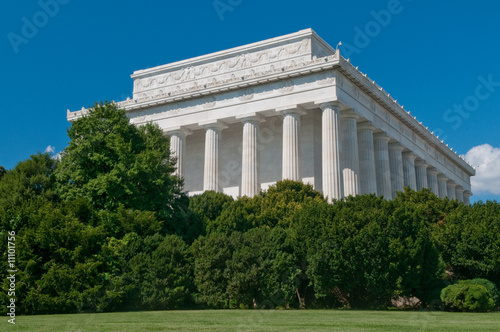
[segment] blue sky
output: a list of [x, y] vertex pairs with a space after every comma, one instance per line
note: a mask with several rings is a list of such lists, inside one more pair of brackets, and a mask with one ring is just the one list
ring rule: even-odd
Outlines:
[[0, 164], [9, 169], [38, 151], [45, 151], [49, 145], [57, 153], [68, 144], [66, 110], [77, 110], [101, 100], [122, 100], [132, 96], [132, 81], [130, 77], [133, 71], [164, 64], [310, 28], [333, 46], [342, 41], [341, 54], [351, 57], [351, 62], [372, 78], [433, 131], [439, 132], [448, 144], [478, 167], [478, 175], [474, 181], [472, 201], [491, 199], [500, 200], [500, 99], [500, 3], [491, 1], [443, 1], [435, 2], [410, 0], [316, 1], [211, 0], [189, 1], [124, 1], [117, 2], [69, 0], [43, 0], [39, 1], [3, 1], [0, 5], [2, 16], [0, 27], [0, 88], [2, 99], [0, 106]]

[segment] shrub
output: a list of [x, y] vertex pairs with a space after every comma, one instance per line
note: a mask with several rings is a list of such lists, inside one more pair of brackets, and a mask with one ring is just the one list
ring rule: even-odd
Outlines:
[[441, 291], [441, 299], [446, 307], [448, 309], [454, 311], [463, 311], [482, 312], [494, 309], [495, 305], [493, 298], [487, 288], [481, 285], [472, 283], [463, 283], [463, 282], [448, 286]]
[[459, 284], [475, 284], [484, 286], [490, 293], [494, 302], [496, 307], [500, 306], [500, 292], [497, 287], [494, 283], [486, 279], [478, 278], [474, 278], [476, 279], [468, 280], [463, 280], [459, 281]]

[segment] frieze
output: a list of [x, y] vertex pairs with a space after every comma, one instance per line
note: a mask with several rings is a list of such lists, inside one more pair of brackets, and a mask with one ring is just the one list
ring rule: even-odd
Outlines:
[[[198, 80], [205, 78], [209, 76], [218, 75], [264, 64], [267, 64], [281, 60], [302, 55], [309, 55], [310, 59], [311, 49], [311, 40], [307, 38], [290, 45], [283, 45], [279, 47], [252, 53], [246, 53], [238, 55], [235, 57], [197, 66], [191, 66], [171, 72], [143, 78], [136, 78], [134, 84], [134, 91], [135, 93], [160, 87], [164, 87], [189, 81]], [[297, 64], [295, 60], [288, 65], [296, 68]]]
[[[167, 97], [174, 97], [176, 96], [203, 90], [209, 88], [213, 88], [224, 85], [234, 83], [242, 83], [252, 78], [248, 76], [239, 76], [236, 74], [231, 74], [229, 78], [218, 79], [214, 77], [205, 83], [201, 81], [199, 82], [192, 82], [191, 85], [178, 85], [174, 88], [170, 87], [172, 90], [168, 92], [162, 91], [162, 96]], [[291, 66], [283, 67], [277, 67], [270, 65], [267, 71], [258, 73], [252, 71], [250, 75], [257, 77], [263, 77], [275, 74], [281, 74], [287, 71], [295, 69], [296, 68]], [[140, 103], [145, 102], [159, 98], [159, 93], [153, 90], [151, 91], [145, 91], [141, 93], [134, 93], [136, 103]], [[299, 67], [305, 67], [317, 64], [325, 63], [325, 59], [317, 59], [315, 60], [301, 63]], [[328, 57], [329, 61], [335, 60], [335, 56]]]

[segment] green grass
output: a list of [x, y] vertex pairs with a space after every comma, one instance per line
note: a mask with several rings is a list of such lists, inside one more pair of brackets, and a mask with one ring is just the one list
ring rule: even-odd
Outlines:
[[458, 331], [500, 331], [500, 313], [462, 313], [411, 311], [374, 311], [318, 310], [203, 310], [198, 311], [168, 311], [117, 313], [60, 315], [32, 316], [17, 316], [15, 327], [7, 322], [7, 317], [2, 318], [0, 325], [0, 331], [14, 330], [23, 331], [302, 331]]

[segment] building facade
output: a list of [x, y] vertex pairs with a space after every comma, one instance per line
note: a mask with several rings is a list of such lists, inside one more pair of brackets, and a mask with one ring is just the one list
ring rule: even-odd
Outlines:
[[[310, 28], [288, 35], [174, 63], [134, 72], [133, 98], [117, 103], [126, 111], [131, 123], [139, 125], [155, 121], [171, 139], [171, 152], [177, 159], [177, 174], [185, 179], [185, 190], [191, 194], [197, 194], [207, 190], [213, 190], [235, 196], [254, 196], [280, 179], [300, 180], [311, 184], [331, 200], [353, 195], [375, 193], [391, 200], [405, 185], [416, 190], [429, 187], [436, 195], [469, 203], [471, 194], [470, 177], [476, 173], [473, 168], [418, 121], [384, 90], [340, 55], [340, 51], [331, 47]], [[87, 110], [83, 109], [67, 115], [69, 122], [79, 117]]]

